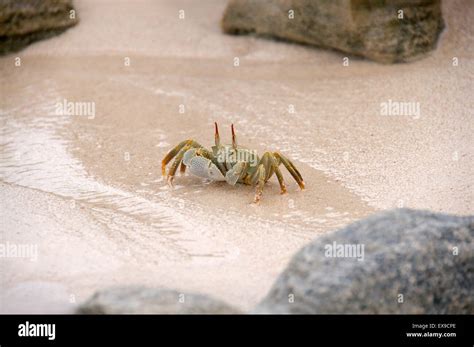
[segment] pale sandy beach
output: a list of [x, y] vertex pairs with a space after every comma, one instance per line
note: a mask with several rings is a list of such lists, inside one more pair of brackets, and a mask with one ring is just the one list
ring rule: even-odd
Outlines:
[[[447, 26], [434, 53], [410, 64], [383, 65], [351, 56], [349, 66], [343, 66], [341, 53], [247, 36], [225, 36], [218, 25], [227, 2], [214, 0], [196, 1], [105, 1], [83, 0], [74, 2], [81, 22], [60, 36], [35, 43], [24, 50], [0, 58], [0, 243], [37, 244], [37, 259], [5, 258], [0, 260], [0, 313], [72, 312], [78, 304], [99, 289], [118, 284], [138, 284], [204, 293], [224, 300], [242, 310], [249, 310], [263, 297], [295, 251], [313, 239], [376, 212], [397, 207], [407, 207], [461, 215], [474, 215], [474, 99], [472, 95], [474, 84], [474, 3], [469, 0], [444, 1], [443, 14]], [[278, 150], [292, 158], [304, 177], [307, 189], [302, 192], [286, 171], [288, 194], [280, 195], [276, 178], [266, 185], [261, 205], [251, 204], [255, 188], [207, 182], [189, 175], [175, 177], [175, 189], [169, 188], [161, 177], [161, 160], [168, 150], [184, 139], [192, 138], [206, 146], [214, 144], [213, 121], [219, 122], [222, 139], [230, 143], [230, 125], [234, 122], [239, 143], [259, 151]], [[419, 102], [419, 116], [381, 116], [381, 104], [389, 100]], [[95, 115], [57, 115], [56, 105], [64, 101], [94, 103]], [[185, 10], [185, 19], [177, 18], [180, 9]], [[15, 66], [15, 57], [21, 57], [21, 66]], [[234, 57], [239, 57], [240, 66], [234, 66]], [[459, 66], [453, 66], [453, 57], [458, 58]]]

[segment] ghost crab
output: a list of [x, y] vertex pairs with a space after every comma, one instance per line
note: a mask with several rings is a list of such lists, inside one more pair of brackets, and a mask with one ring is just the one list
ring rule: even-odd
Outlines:
[[256, 190], [254, 202], [258, 203], [262, 196], [264, 184], [275, 174], [278, 180], [282, 194], [286, 193], [286, 186], [279, 167], [282, 163], [295, 180], [299, 186], [303, 190], [305, 186], [301, 175], [293, 163], [286, 157], [278, 152], [266, 152], [260, 158], [255, 151], [237, 145], [233, 123], [231, 127], [232, 145], [221, 145], [218, 126], [215, 122], [215, 145], [208, 150], [192, 139], [184, 140], [168, 152], [162, 161], [162, 175], [166, 176], [166, 166], [174, 157], [175, 159], [168, 172], [167, 178], [168, 184], [171, 186], [179, 165], [181, 174], [188, 168], [189, 172], [198, 177], [209, 179], [213, 181], [225, 181], [232, 186], [239, 182], [248, 185], [256, 185]]

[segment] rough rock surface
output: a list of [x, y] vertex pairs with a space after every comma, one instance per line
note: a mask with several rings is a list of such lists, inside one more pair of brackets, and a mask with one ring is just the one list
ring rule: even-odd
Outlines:
[[[350, 225], [329, 235], [317, 239], [297, 253], [275, 283], [266, 297], [256, 308], [254, 312], [311, 313], [369, 313], [436, 314], [474, 314], [474, 217], [460, 217], [406, 209], [400, 209], [376, 215]], [[334, 240], [338, 244], [364, 244], [364, 260], [360, 261], [355, 258], [326, 257], [327, 245], [333, 245]]]
[[[445, 25], [442, 18], [440, 0], [231, 0], [222, 18], [222, 28], [226, 33], [235, 34], [255, 33], [259, 35], [271, 36], [286, 40], [339, 50], [350, 54], [362, 56], [383, 63], [405, 62], [421, 57], [435, 48], [440, 33]], [[399, 18], [399, 10], [403, 11], [403, 18]]]
[[[274, 284], [271, 290], [252, 312], [259, 313], [344, 314], [349, 313], [363, 314], [392, 313], [409, 314], [474, 314], [474, 217], [460, 217], [407, 209], [397, 209], [364, 219], [332, 233], [318, 238], [296, 254]], [[79, 307], [78, 313], [239, 313], [236, 309], [220, 301], [198, 294], [185, 294], [184, 304], [179, 302], [180, 293], [173, 290], [155, 289], [139, 287], [123, 287], [99, 291]], [[359, 247], [363, 252], [348, 254], [328, 253], [328, 245]]]
[[174, 290], [162, 289], [157, 289], [135, 286], [123, 287], [110, 288], [97, 292], [89, 299], [78, 308], [77, 313], [90, 314], [209, 314], [207, 313], [220, 314], [239, 313], [238, 310], [225, 303], [207, 296], [198, 294], [182, 293]]
[[71, 0], [0, 0], [0, 54], [17, 51], [23, 48], [32, 42], [59, 34], [78, 22], [77, 13], [72, 19], [70, 11], [74, 9]]

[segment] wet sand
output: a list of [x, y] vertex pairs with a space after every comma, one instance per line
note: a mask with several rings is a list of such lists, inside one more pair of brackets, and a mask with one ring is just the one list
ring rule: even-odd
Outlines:
[[[471, 96], [474, 73], [473, 27], [469, 25], [474, 12], [470, 1], [445, 1], [444, 14], [448, 26], [435, 53], [413, 64], [385, 66], [352, 57], [349, 67], [342, 66], [342, 54], [250, 37], [234, 37], [221, 34], [218, 25], [225, 1], [76, 1], [81, 24], [58, 37], [34, 44], [20, 53], [0, 58], [1, 132], [0, 182], [1, 242], [38, 244], [38, 259], [1, 258], [0, 312], [70, 312], [97, 289], [120, 284], [142, 284], [206, 293], [225, 300], [246, 311], [262, 298], [295, 251], [322, 233], [326, 233], [380, 210], [403, 206], [459, 214], [472, 214], [474, 197], [473, 104]], [[280, 195], [276, 177], [266, 187], [261, 205], [252, 205], [253, 188], [204, 181], [188, 175], [176, 177], [174, 190], [169, 188], [161, 178], [161, 159], [169, 149], [183, 139], [193, 138], [207, 147], [213, 144], [213, 121], [220, 123], [222, 140], [230, 141], [230, 124], [235, 123], [239, 143], [259, 151], [278, 150], [293, 158], [308, 186], [302, 193], [287, 172], [288, 195]], [[392, 100], [420, 102], [421, 116], [381, 116], [380, 103]], [[56, 114], [56, 103], [64, 101], [95, 102], [95, 117]], [[22, 67], [13, 66], [17, 55], [22, 58]], [[185, 9], [185, 20], [178, 19], [178, 10]], [[459, 66], [452, 67], [452, 56], [459, 57]], [[234, 57], [240, 57], [240, 66], [234, 67]]]

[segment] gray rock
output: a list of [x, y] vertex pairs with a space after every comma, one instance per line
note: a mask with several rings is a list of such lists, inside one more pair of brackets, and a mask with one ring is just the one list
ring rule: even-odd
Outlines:
[[198, 294], [184, 293], [173, 290], [163, 289], [157, 289], [135, 286], [123, 287], [110, 288], [97, 292], [89, 299], [78, 308], [77, 313], [84, 314], [219, 314], [240, 313], [238, 310], [225, 303], [207, 296]]
[[[460, 217], [406, 209], [400, 209], [376, 215], [350, 225], [340, 230], [317, 239], [297, 253], [279, 277], [266, 297], [256, 308], [254, 312], [291, 313], [355, 313], [448, 314], [474, 314], [474, 217]], [[328, 257], [329, 245], [334, 245], [334, 240], [337, 245], [352, 244], [364, 245], [364, 260], [360, 261], [355, 258]]]
[[[296, 254], [274, 284], [267, 296], [254, 308], [253, 313], [292, 313], [325, 314], [338, 313], [375, 314], [379, 313], [424, 314], [474, 314], [474, 216], [462, 217], [405, 209], [397, 209], [370, 217], [318, 238]], [[100, 290], [78, 308], [78, 313], [106, 314], [123, 313], [241, 313], [237, 310], [223, 302], [198, 294], [184, 294], [184, 303], [180, 303], [180, 292], [172, 290], [137, 287], [122, 287]]]
[[[241, 34], [254, 33], [296, 42], [339, 50], [350, 54], [362, 56], [383, 63], [405, 62], [421, 57], [435, 48], [438, 37], [444, 26], [441, 11], [440, 0], [231, 0], [223, 16], [222, 25], [224, 32], [232, 34]], [[403, 10], [403, 19], [398, 18], [399, 10]], [[294, 19], [289, 18], [290, 10], [294, 11]]]
[[0, 0], [0, 54], [17, 51], [23, 48], [32, 42], [50, 37], [58, 34], [64, 31], [78, 22], [77, 15], [72, 19], [69, 12], [74, 9], [71, 0]]

